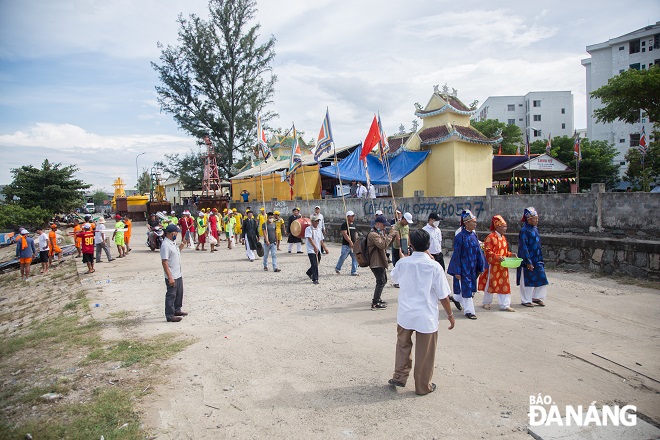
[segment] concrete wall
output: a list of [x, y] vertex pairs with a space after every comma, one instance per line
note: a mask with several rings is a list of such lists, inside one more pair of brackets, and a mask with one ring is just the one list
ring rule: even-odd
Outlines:
[[[574, 270], [585, 270], [601, 272], [606, 274], [619, 273], [635, 276], [660, 278], [660, 215], [660, 194], [642, 193], [611, 193], [597, 192], [603, 187], [596, 185], [590, 193], [576, 194], [510, 195], [506, 196], [492, 195], [467, 197], [396, 198], [397, 208], [405, 212], [411, 212], [416, 222], [415, 227], [422, 227], [431, 212], [438, 212], [442, 218], [441, 224], [444, 240], [443, 247], [447, 256], [452, 246], [453, 234], [459, 225], [459, 215], [462, 209], [470, 209], [478, 218], [478, 235], [483, 240], [488, 233], [491, 217], [496, 214], [502, 215], [509, 224], [509, 241], [515, 251], [523, 208], [534, 205], [540, 216], [539, 229], [542, 235], [545, 256], [548, 266]], [[372, 200], [345, 199], [345, 204], [341, 199], [282, 201], [265, 202], [267, 211], [279, 210], [285, 220], [297, 205], [305, 217], [309, 215], [318, 204], [326, 220], [328, 241], [340, 242], [339, 226], [347, 210], [355, 211], [358, 232], [367, 233], [376, 210], [381, 209], [389, 220], [394, 214], [393, 199], [380, 198]], [[231, 204], [242, 211], [248, 206], [257, 211], [261, 204], [252, 202]]]

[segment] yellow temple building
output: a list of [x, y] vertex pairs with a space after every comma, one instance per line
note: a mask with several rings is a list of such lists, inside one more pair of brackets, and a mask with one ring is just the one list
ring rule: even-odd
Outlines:
[[416, 170], [403, 179], [402, 197], [422, 196], [430, 197], [445, 196], [481, 196], [486, 194], [486, 189], [492, 186], [493, 145], [502, 142], [501, 136], [491, 140], [470, 125], [470, 118], [478, 110], [467, 106], [457, 98], [455, 88], [451, 94], [445, 85], [441, 91], [435, 85], [433, 94], [424, 108], [416, 104], [417, 109], [415, 115], [422, 119], [422, 125], [415, 133], [390, 140], [390, 148], [401, 147], [411, 151], [430, 150], [431, 154]]

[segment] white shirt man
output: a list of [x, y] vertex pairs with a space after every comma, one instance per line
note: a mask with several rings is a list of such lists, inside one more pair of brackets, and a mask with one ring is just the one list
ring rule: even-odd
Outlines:
[[359, 182], [358, 183], [358, 187], [356, 193], [356, 197], [359, 198], [367, 198], [367, 188]]
[[370, 183], [368, 189], [368, 198], [373, 199], [377, 198], [376, 197], [376, 193], [374, 185]]
[[42, 233], [38, 238], [39, 251], [41, 252], [50, 250], [49, 249], [49, 244], [48, 235], [46, 232], [42, 232]]
[[165, 237], [161, 245], [160, 252], [161, 260], [165, 278], [165, 283], [167, 287], [165, 301], [165, 314], [168, 322], [180, 322], [183, 316], [187, 316], [187, 313], [182, 311], [183, 293], [183, 286], [180, 251], [186, 244], [182, 242], [179, 246], [175, 243], [179, 229], [176, 225], [170, 224], [165, 230]]
[[314, 209], [314, 216], [316, 216], [319, 220], [319, 227], [321, 231], [322, 231], [325, 235], [326, 231], [323, 214], [320, 213], [320, 206], [316, 205]]
[[410, 372], [410, 362], [413, 345], [412, 334], [416, 332], [414, 373], [415, 381], [415, 393], [422, 395], [435, 391], [436, 386], [431, 381], [433, 374], [439, 324], [439, 314], [438, 303], [440, 302], [447, 315], [450, 323], [449, 329], [453, 328], [454, 322], [449, 300], [451, 290], [443, 269], [426, 254], [428, 247], [428, 234], [424, 231], [416, 230], [411, 233], [410, 241], [415, 251], [409, 258], [401, 259], [392, 272], [392, 280], [401, 286], [398, 299], [397, 326], [397, 345], [394, 374], [389, 383], [395, 386], [405, 386]]
[[429, 215], [427, 226], [426, 224], [422, 229], [428, 232], [430, 237], [430, 245], [428, 251], [429, 254], [445, 269], [442, 250], [442, 233], [438, 226], [440, 218], [438, 214], [434, 212]]

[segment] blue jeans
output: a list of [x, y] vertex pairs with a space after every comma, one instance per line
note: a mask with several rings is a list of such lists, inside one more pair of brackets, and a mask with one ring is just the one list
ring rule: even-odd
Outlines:
[[268, 245], [267, 246], [264, 242], [263, 249], [264, 247], [263, 265], [266, 269], [267, 268], [268, 262], [268, 257], [269, 253], [271, 254], [273, 269], [273, 270], [277, 269], [276, 243], [270, 243], [272, 244]]
[[354, 254], [351, 247], [347, 245], [342, 245], [341, 254], [337, 263], [336, 268], [335, 266], [336, 271], [341, 271], [342, 266], [344, 262], [350, 254], [352, 261], [351, 273], [352, 275], [357, 273], [358, 263]]

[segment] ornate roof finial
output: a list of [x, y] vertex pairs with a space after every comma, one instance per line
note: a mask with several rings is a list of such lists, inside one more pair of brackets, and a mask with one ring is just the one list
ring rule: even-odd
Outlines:
[[446, 82], [443, 86], [442, 91], [443, 94], [447, 95], [449, 93], [449, 89], [447, 85], [447, 84]]
[[413, 120], [412, 123], [412, 131], [415, 132], [418, 130], [418, 122], [417, 120]]
[[399, 127], [399, 134], [404, 134], [405, 132], [405, 128], [403, 124], [402, 123]]
[[417, 102], [415, 103], [414, 104], [415, 108], [418, 110], [423, 110], [422, 106]]
[[434, 90], [434, 93], [439, 94], [439, 85], [435, 85], [433, 86]]
[[452, 91], [451, 95], [455, 97], [457, 97], [457, 93], [458, 93], [457, 89], [453, 88], [452, 87]]

